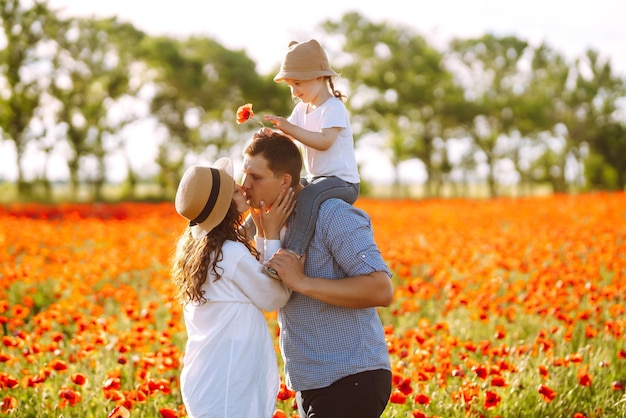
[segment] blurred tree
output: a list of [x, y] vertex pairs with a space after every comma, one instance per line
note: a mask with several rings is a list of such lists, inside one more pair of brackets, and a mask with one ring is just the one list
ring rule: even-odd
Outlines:
[[620, 141], [624, 121], [618, 117], [619, 101], [624, 98], [625, 91], [624, 80], [614, 74], [608, 60], [602, 60], [597, 52], [589, 50], [572, 64], [568, 63], [557, 53], [542, 45], [537, 49], [533, 59], [534, 81], [533, 91], [549, 103], [535, 119], [537, 128], [547, 129], [543, 134], [547, 145], [551, 150], [553, 165], [550, 169], [548, 178], [555, 192], [568, 192], [568, 180], [565, 175], [569, 168], [577, 177], [573, 180], [580, 188], [584, 183], [584, 160], [589, 152], [600, 154], [598, 158], [593, 158], [588, 167], [594, 174], [591, 184], [600, 186], [597, 182], [606, 177], [598, 176], [600, 172], [611, 172], [597, 165], [608, 164], [619, 171], [618, 167], [623, 166], [623, 146]]
[[237, 108], [247, 102], [252, 102], [256, 113], [273, 107], [276, 111], [285, 111], [287, 99], [279, 99], [282, 94], [270, 78], [262, 78], [257, 74], [254, 62], [242, 51], [231, 51], [209, 38], [192, 37], [181, 41], [165, 37], [147, 38], [143, 45], [144, 57], [155, 73], [153, 80], [155, 91], [151, 104], [151, 111], [166, 132], [166, 138], [160, 143], [157, 162], [161, 170], [158, 181], [164, 196], [173, 196], [185, 165], [194, 161], [186, 161], [187, 157], [195, 158], [199, 155], [204, 155], [214, 160], [241, 140], [235, 126]]
[[512, 36], [498, 37], [492, 34], [487, 34], [479, 38], [469, 39], [456, 39], [451, 42], [452, 54], [464, 80], [467, 101], [472, 104], [474, 113], [471, 124], [467, 126], [468, 133], [473, 139], [475, 144], [485, 157], [488, 168], [487, 181], [490, 196], [498, 196], [496, 184], [496, 165], [504, 156], [516, 155], [516, 144], [512, 144], [510, 140], [518, 130], [518, 123], [523, 122], [525, 118], [518, 112], [524, 99], [523, 79], [520, 64], [528, 46], [527, 42]]
[[595, 137], [590, 139], [591, 148], [589, 157], [585, 160], [585, 175], [588, 185], [588, 189], [592, 190], [596, 189], [624, 191], [626, 187], [626, 127], [623, 122], [615, 121], [611, 121], [601, 125]]
[[556, 51], [545, 42], [532, 50], [530, 56], [530, 65], [523, 100], [516, 102], [516, 113], [518, 117], [516, 123], [518, 129], [527, 141], [517, 150], [519, 157], [514, 159], [520, 177], [521, 187], [526, 190], [526, 194], [533, 194], [533, 185], [539, 183], [550, 183], [555, 188], [554, 166], [560, 159], [558, 150], [555, 150], [554, 134], [553, 130], [560, 121], [554, 111], [556, 103], [565, 93], [571, 65], [560, 52]]
[[[624, 191], [626, 183], [626, 115], [623, 101], [626, 95], [626, 79], [615, 74], [609, 61], [601, 58], [596, 51], [591, 50], [586, 53], [584, 59], [591, 70], [591, 76], [585, 77], [582, 69], [576, 84], [591, 100], [590, 116], [592, 128], [586, 135], [576, 139], [577, 150], [584, 149], [588, 143], [590, 155], [599, 155], [598, 160], [603, 162], [603, 173], [615, 173], [611, 176], [606, 176], [591, 178], [588, 174], [586, 178], [590, 186], [598, 186], [604, 189]], [[603, 177], [607, 181], [600, 181]]]
[[14, 141], [16, 153], [17, 177], [17, 190], [21, 196], [30, 194], [29, 185], [25, 178], [23, 170], [23, 158], [28, 143], [35, 135], [29, 128], [39, 105], [41, 95], [45, 87], [45, 79], [40, 77], [40, 59], [41, 49], [49, 38], [49, 34], [54, 33], [57, 28], [55, 16], [49, 9], [47, 0], [29, 2], [25, 4], [19, 0], [1, 0], [0, 5], [0, 23], [4, 40], [5, 46], [0, 52], [0, 75], [4, 77], [4, 92], [0, 96], [0, 127], [3, 139]]
[[449, 168], [444, 141], [445, 129], [452, 126], [459, 115], [457, 106], [462, 98], [462, 90], [454, 84], [451, 73], [445, 68], [443, 55], [430, 45], [425, 39], [408, 28], [384, 23], [372, 23], [358, 13], [347, 13], [339, 22], [327, 21], [322, 25], [325, 30], [343, 40], [342, 52], [334, 61], [342, 63], [341, 74], [352, 86], [350, 102], [356, 139], [368, 133], [380, 133], [387, 136], [387, 146], [390, 151], [392, 164], [397, 168], [400, 162], [410, 159], [417, 158], [423, 163], [428, 176], [426, 194], [431, 195], [433, 185]]
[[117, 134], [127, 124], [137, 119], [132, 112], [126, 112], [113, 116], [114, 109], [122, 98], [136, 94], [138, 86], [131, 87], [130, 78], [133, 72], [131, 66], [133, 59], [127, 46], [136, 44], [144, 35], [128, 24], [118, 22], [116, 17], [101, 20], [87, 19], [77, 19], [66, 22], [67, 28], [57, 36], [58, 50], [53, 59], [55, 71], [50, 93], [59, 101], [57, 116], [71, 150], [71, 154], [68, 158], [71, 198], [77, 200], [82, 172], [93, 188], [92, 199], [98, 201], [103, 199], [102, 188], [106, 180], [106, 170], [105, 157], [120, 149], [121, 143]]

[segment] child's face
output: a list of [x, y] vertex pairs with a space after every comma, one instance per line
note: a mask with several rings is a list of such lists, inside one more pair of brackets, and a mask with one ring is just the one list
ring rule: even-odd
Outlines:
[[321, 92], [325, 89], [324, 78], [321, 77], [309, 80], [304, 80], [284, 79], [285, 83], [290, 87], [292, 95], [305, 103], [315, 103], [315, 99], [319, 97]]

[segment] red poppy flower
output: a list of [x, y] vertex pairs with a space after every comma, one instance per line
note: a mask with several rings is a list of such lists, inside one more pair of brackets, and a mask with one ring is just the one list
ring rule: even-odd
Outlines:
[[174, 410], [167, 408], [160, 408], [159, 411], [162, 418], [177, 418], [178, 416], [177, 412]]
[[592, 381], [592, 377], [591, 375], [587, 373], [587, 370], [588, 369], [584, 368], [578, 371], [578, 381], [581, 386], [583, 386], [587, 387], [591, 385]]
[[87, 382], [87, 378], [84, 374], [80, 373], [76, 373], [71, 375], [71, 381], [76, 384], [81, 386], [86, 384]]
[[61, 360], [56, 359], [51, 361], [49, 365], [53, 370], [58, 371], [66, 371], [68, 368], [67, 364], [62, 360]]
[[248, 103], [244, 105], [239, 107], [236, 114], [237, 118], [237, 124], [241, 124], [247, 121], [249, 118], [254, 116], [254, 113], [252, 109], [252, 103]]
[[544, 401], [549, 402], [551, 402], [556, 396], [558, 394], [548, 387], [548, 386], [541, 384], [538, 388], [538, 393], [542, 395]]
[[420, 393], [415, 396], [415, 402], [422, 405], [427, 405], [430, 403], [430, 399], [427, 395], [423, 394]]
[[505, 379], [501, 376], [495, 375], [497, 376], [493, 376], [491, 382], [491, 386], [498, 387], [506, 387], [509, 385], [508, 384]]
[[117, 406], [111, 411], [107, 417], [108, 418], [130, 418], [130, 414], [128, 410], [123, 406]]
[[254, 117], [254, 113], [252, 107], [253, 106], [250, 102], [246, 104], [241, 106], [237, 109], [236, 118], [237, 124], [242, 124], [250, 119], [254, 120], [258, 123], [263, 127], [265, 127], [263, 123]]
[[484, 405], [485, 409], [488, 410], [492, 409], [497, 407], [501, 400], [500, 396], [495, 392], [491, 391], [487, 391], [485, 396]]
[[72, 406], [74, 406], [81, 401], [82, 398], [80, 393], [71, 389], [65, 388], [61, 388], [59, 391], [59, 396], [62, 400], [63, 403], [68, 403]]
[[397, 385], [397, 389], [405, 395], [409, 395], [413, 390], [411, 386], [411, 384], [410, 379], [406, 378], [405, 378]]
[[280, 409], [276, 409], [273, 414], [272, 418], [287, 418], [287, 417], [286, 413], [282, 410]]
[[392, 403], [397, 404], [404, 404], [406, 401], [406, 395], [401, 392], [398, 390], [394, 390], [390, 397], [389, 401]]
[[484, 379], [487, 377], [488, 373], [487, 369], [485, 365], [476, 365], [472, 367], [472, 369], [480, 379]]
[[15, 397], [9, 396], [5, 396], [0, 403], [0, 410], [4, 413], [8, 413], [9, 411], [17, 409], [18, 403], [17, 399]]

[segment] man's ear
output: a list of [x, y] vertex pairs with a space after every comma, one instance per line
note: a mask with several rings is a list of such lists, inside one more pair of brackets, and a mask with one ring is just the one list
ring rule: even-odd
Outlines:
[[281, 178], [281, 186], [287, 188], [291, 187], [292, 177], [290, 174], [286, 173], [284, 173]]

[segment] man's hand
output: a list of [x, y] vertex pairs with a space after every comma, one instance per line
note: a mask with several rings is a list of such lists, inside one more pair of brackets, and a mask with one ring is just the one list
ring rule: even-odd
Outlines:
[[299, 258], [296, 254], [288, 250], [282, 248], [274, 254], [268, 263], [267, 266], [274, 269], [279, 275], [284, 284], [292, 290], [302, 293], [303, 285], [305, 285], [308, 278], [304, 273], [305, 255]]

